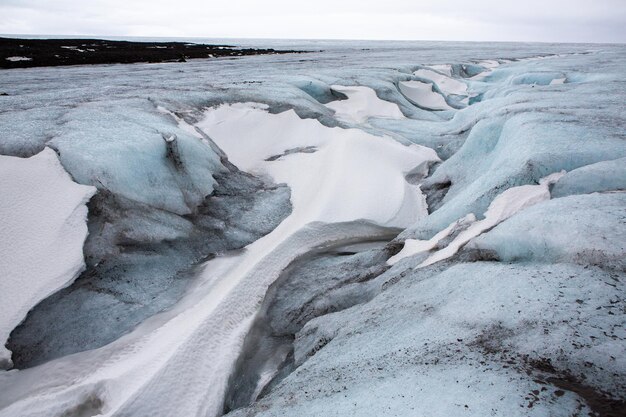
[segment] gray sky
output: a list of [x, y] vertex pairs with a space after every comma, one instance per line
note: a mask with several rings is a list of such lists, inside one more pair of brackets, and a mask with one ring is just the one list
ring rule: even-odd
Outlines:
[[0, 33], [17, 34], [212, 37], [312, 38], [335, 39], [477, 40], [514, 41], [610, 42], [626, 42], [626, 0], [314, 0], [303, 2], [293, 0], [0, 0]]

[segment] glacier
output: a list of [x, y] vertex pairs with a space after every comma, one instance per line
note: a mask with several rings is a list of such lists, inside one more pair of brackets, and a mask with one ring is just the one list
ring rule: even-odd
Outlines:
[[328, 41], [241, 41], [242, 45], [304, 50], [308, 53], [193, 60], [183, 63], [104, 65], [3, 70], [0, 83], [0, 209], [2, 338], [0, 416], [318, 416], [322, 415], [521, 416], [622, 415], [626, 410], [626, 217], [625, 50], [618, 45]]

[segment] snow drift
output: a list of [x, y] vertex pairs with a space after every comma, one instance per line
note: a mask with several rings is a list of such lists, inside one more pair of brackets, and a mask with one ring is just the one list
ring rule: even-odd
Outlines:
[[0, 296], [0, 364], [4, 367], [10, 366], [10, 353], [4, 346], [12, 329], [25, 317], [27, 312], [40, 301], [73, 281], [84, 267], [82, 247], [87, 235], [87, 202], [96, 191], [94, 187], [76, 184], [62, 167], [54, 151], [47, 148], [38, 154], [27, 159], [5, 156], [0, 156], [0, 226]]

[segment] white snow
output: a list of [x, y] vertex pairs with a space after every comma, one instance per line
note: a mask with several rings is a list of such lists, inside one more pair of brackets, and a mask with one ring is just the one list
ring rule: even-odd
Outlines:
[[478, 81], [482, 80], [491, 74], [496, 68], [500, 66], [500, 63], [496, 60], [484, 60], [477, 63], [481, 66], [487, 69], [484, 71], [470, 78], [471, 80], [475, 80]]
[[433, 90], [433, 85], [419, 81], [404, 81], [398, 83], [400, 92], [406, 96], [411, 101], [420, 107], [431, 110], [448, 110], [453, 108], [448, 105], [443, 96]]
[[499, 61], [495, 60], [483, 60], [485, 61], [481, 61], [477, 64], [479, 65], [489, 69], [492, 69], [497, 67], [501, 65], [500, 64]]
[[471, 240], [485, 231], [490, 229], [522, 210], [543, 201], [550, 199], [550, 195], [549, 186], [554, 183], [565, 174], [565, 171], [555, 173], [551, 174], [541, 179], [539, 185], [527, 185], [509, 188], [496, 197], [492, 202], [484, 215], [484, 219], [474, 223], [468, 228], [462, 232], [446, 247], [434, 253], [419, 265], [418, 268], [427, 266], [448, 258], [456, 253], [463, 246]]
[[451, 78], [452, 74], [452, 66], [449, 64], [436, 64], [432, 65], [429, 65], [429, 68], [444, 74]]
[[450, 77], [431, 70], [425, 69], [421, 69], [414, 72], [414, 75], [423, 78], [433, 81], [439, 88], [444, 94], [465, 95], [467, 92], [467, 85], [463, 82]]
[[87, 234], [86, 218], [87, 212], [86, 203], [95, 192], [95, 188], [74, 183], [59, 162], [54, 151], [46, 147], [41, 153], [26, 159], [0, 155], [0, 254], [0, 339], [0, 364], [9, 364], [10, 352], [3, 346], [14, 327], [22, 321], [28, 311], [44, 298], [72, 282], [84, 267], [82, 247]]
[[349, 99], [333, 101], [325, 105], [335, 111], [335, 115], [337, 119], [351, 123], [365, 123], [367, 119], [372, 117], [394, 119], [403, 119], [404, 117], [397, 104], [382, 100], [377, 96], [375, 91], [371, 87], [355, 86], [349, 87], [334, 85], [330, 87], [336, 91], [346, 95]]
[[162, 113], [171, 116], [177, 123], [178, 127], [187, 133], [199, 139], [206, 144], [209, 142], [197, 131], [195, 127], [186, 122], [185, 120], [175, 113], [161, 106], [157, 106], [157, 110]]
[[551, 81], [550, 80], [550, 85], [561, 85], [565, 83], [566, 79], [566, 77], [562, 77], [564, 78], [556, 78]]
[[29, 57], [17, 56], [12, 56], [10, 57], [5, 58], [5, 60], [13, 62], [24, 61], [30, 61], [33, 59]]
[[438, 243], [460, 227], [475, 222], [477, 217], [472, 213], [469, 214], [458, 220], [452, 223], [447, 227], [428, 240], [407, 239], [404, 244], [403, 248], [400, 252], [388, 259], [387, 264], [389, 265], [393, 265], [405, 258], [413, 256], [417, 254], [429, 251], [436, 247]]
[[83, 49], [81, 49], [76, 46], [61, 46], [61, 48], [66, 49], [73, 50], [79, 52], [85, 52], [85, 50]]
[[[205, 120], [198, 125], [229, 155], [230, 160], [241, 169], [258, 175], [271, 176], [274, 182], [288, 184], [292, 190], [293, 216], [303, 214], [302, 224], [313, 221], [342, 222], [366, 219], [382, 226], [405, 227], [426, 213], [422, 194], [418, 187], [406, 182], [404, 175], [424, 161], [435, 161], [439, 159], [432, 149], [417, 145], [405, 146], [388, 137], [374, 136], [357, 129], [327, 128], [315, 119], [300, 119], [293, 110], [273, 115], [255, 105], [229, 105], [208, 111]], [[269, 157], [283, 154], [287, 149], [312, 146], [318, 150], [313, 153], [293, 153], [273, 161], [265, 161]], [[371, 195], [377, 195], [376, 201], [372, 201]]]

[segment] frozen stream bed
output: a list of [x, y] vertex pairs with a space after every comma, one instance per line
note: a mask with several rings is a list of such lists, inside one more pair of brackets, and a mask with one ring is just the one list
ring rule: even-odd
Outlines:
[[[0, 416], [309, 416], [546, 416], [617, 416], [626, 414], [626, 88], [626, 48], [613, 45], [488, 44], [378, 42], [325, 42], [306, 53], [169, 63], [8, 70], [0, 72], [0, 209], [1, 287]], [[295, 49], [312, 48], [306, 44], [269, 42], [243, 46]]]

